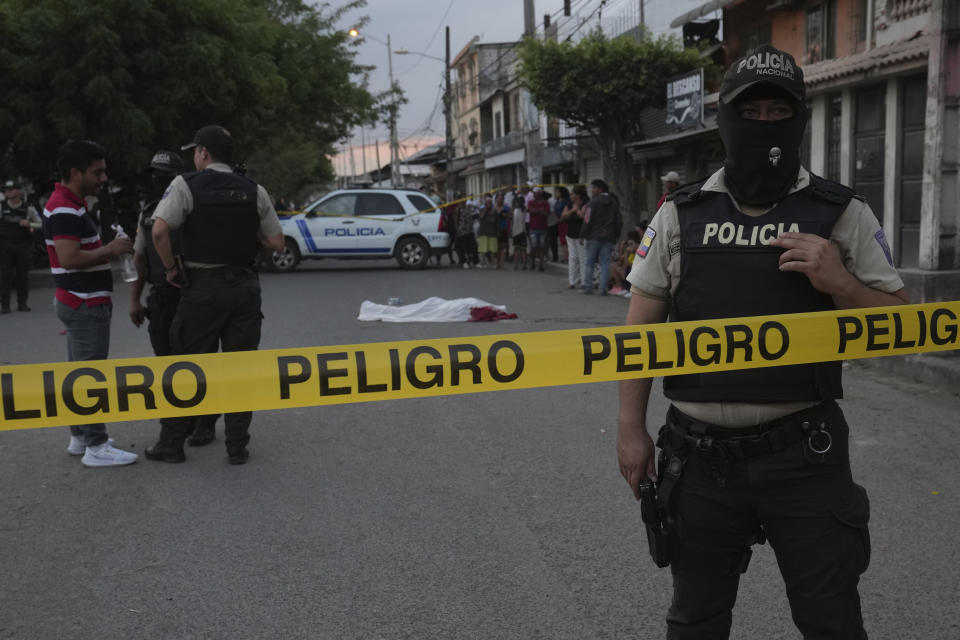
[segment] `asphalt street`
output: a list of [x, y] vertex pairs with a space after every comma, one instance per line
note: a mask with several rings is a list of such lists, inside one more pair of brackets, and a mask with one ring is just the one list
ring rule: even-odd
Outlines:
[[[129, 468], [88, 469], [68, 454], [66, 427], [0, 432], [0, 638], [47, 639], [313, 638], [324, 639], [662, 639], [670, 591], [669, 570], [657, 570], [648, 556], [638, 506], [618, 473], [615, 454], [617, 389], [612, 383], [255, 413], [250, 463], [228, 466], [221, 438], [205, 449], [187, 449], [188, 462], [176, 465], [141, 460]], [[957, 618], [960, 508], [960, 439], [956, 430], [960, 401], [955, 389], [915, 383], [854, 362], [845, 366], [845, 409], [851, 430], [854, 475], [872, 497], [872, 563], [860, 586], [869, 637], [957, 640], [960, 634]], [[344, 344], [618, 325], [624, 321], [627, 299], [578, 295], [560, 274], [444, 268], [405, 273], [388, 261], [308, 263], [292, 274], [265, 274], [263, 348]], [[772, 551], [757, 547], [736, 607], [733, 638], [797, 638]], [[355, 320], [362, 300], [415, 302], [432, 295], [450, 298], [473, 296], [507, 306], [519, 319], [492, 323], [395, 324]], [[0, 316], [3, 364], [65, 360], [65, 339], [52, 308], [52, 289], [31, 292], [32, 312]], [[118, 282], [111, 348], [113, 357], [150, 356], [146, 331], [129, 323], [127, 286]], [[140, 453], [156, 439], [156, 422], [110, 424], [117, 445]], [[667, 406], [656, 384], [650, 424], [657, 428]]]

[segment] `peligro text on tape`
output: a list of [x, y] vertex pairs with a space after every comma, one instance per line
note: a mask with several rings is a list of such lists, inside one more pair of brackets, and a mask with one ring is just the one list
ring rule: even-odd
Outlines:
[[320, 347], [11, 366], [0, 367], [1, 430], [206, 414], [415, 398], [729, 370], [960, 349], [960, 301], [906, 306], [672, 323]]

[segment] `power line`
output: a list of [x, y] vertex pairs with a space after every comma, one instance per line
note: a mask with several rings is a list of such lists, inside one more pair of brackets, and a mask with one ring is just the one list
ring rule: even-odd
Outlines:
[[585, 25], [592, 20], [593, 16], [601, 12], [607, 1], [608, 0], [600, 0], [600, 1], [596, 8], [584, 19], [580, 23], [571, 33], [566, 36], [565, 41], [570, 41], [575, 34]]
[[[505, 48], [494, 60], [477, 71], [478, 77], [493, 67], [498, 66], [507, 55], [516, 50], [516, 44], [510, 42], [515, 46]], [[580, 24], [572, 33], [564, 39], [568, 42], [574, 34], [585, 24], [591, 20], [598, 11], [609, 0], [600, 0], [599, 4]], [[562, 13], [563, 8], [552, 14], [555, 18]], [[589, 0], [580, 0], [582, 6], [591, 1]], [[535, 30], [538, 35], [542, 30], [539, 25]], [[571, 15], [573, 12], [573, 6], [578, 0], [575, 0], [571, 5]]]
[[[424, 47], [424, 50], [428, 50], [439, 33], [455, 1], [456, 0], [450, 0], [450, 1], [433, 34], [428, 42]], [[400, 75], [404, 75], [418, 66], [425, 56], [421, 53], [415, 63], [409, 68], [403, 71]]]

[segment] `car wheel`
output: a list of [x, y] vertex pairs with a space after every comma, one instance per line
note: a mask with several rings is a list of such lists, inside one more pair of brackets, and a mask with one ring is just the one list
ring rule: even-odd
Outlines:
[[280, 272], [289, 272], [294, 270], [300, 262], [301, 257], [300, 252], [296, 243], [293, 239], [286, 238], [284, 248], [279, 251], [272, 252], [271, 257], [271, 266], [273, 270]]
[[430, 256], [430, 245], [422, 238], [414, 236], [410, 236], [401, 239], [398, 243], [395, 250], [395, 257], [401, 267], [405, 269], [422, 269], [428, 264]]

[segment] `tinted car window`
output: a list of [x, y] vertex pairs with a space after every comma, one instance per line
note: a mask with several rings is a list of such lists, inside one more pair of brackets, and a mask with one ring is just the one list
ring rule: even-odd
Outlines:
[[330, 198], [320, 203], [311, 209], [310, 212], [322, 215], [354, 216], [357, 198], [356, 194], [341, 194]]
[[358, 195], [358, 202], [357, 211], [358, 215], [403, 215], [405, 213], [401, 204], [393, 195], [378, 193], [366, 193]]
[[425, 197], [417, 194], [409, 194], [406, 196], [408, 199], [418, 211], [435, 210], [435, 205]]

